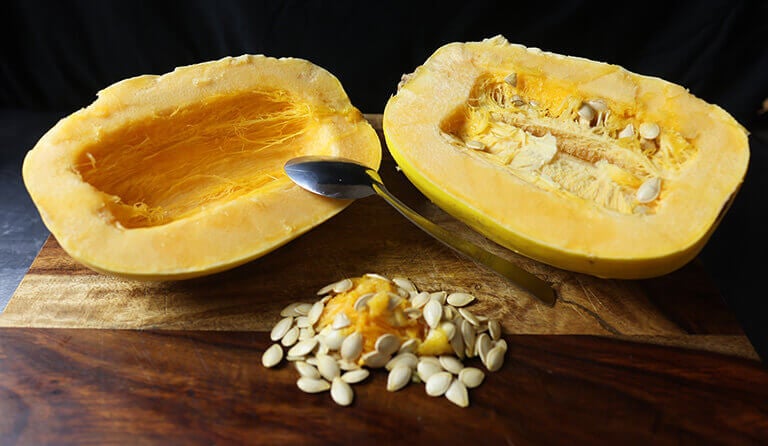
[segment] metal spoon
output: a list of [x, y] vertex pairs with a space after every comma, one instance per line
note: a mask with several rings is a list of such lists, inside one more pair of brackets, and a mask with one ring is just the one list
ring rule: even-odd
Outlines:
[[449, 247], [477, 262], [526, 289], [546, 305], [553, 306], [556, 299], [556, 293], [547, 283], [508, 261], [466, 240], [462, 239], [445, 229], [428, 220], [401, 202], [385, 188], [381, 178], [376, 171], [358, 163], [344, 158], [306, 156], [289, 160], [284, 167], [286, 174], [297, 184], [303, 188], [320, 195], [343, 199], [355, 199], [377, 194], [418, 227]]

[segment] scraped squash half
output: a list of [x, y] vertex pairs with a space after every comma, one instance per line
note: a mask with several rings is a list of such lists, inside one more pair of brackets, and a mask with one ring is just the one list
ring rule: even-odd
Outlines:
[[198, 276], [233, 267], [270, 252], [341, 211], [349, 202], [322, 198], [298, 188], [284, 175], [283, 164], [290, 158], [305, 155], [343, 156], [377, 169], [381, 154], [379, 139], [358, 110], [353, 107], [335, 76], [305, 60], [246, 55], [176, 69], [162, 76], [142, 76], [122, 81], [101, 91], [94, 103], [62, 120], [42, 138], [28, 154], [22, 169], [25, 183], [48, 228], [71, 257], [96, 270], [134, 278], [173, 279]]
[[435, 203], [493, 240], [524, 255], [558, 267], [603, 277], [638, 278], [660, 275], [682, 266], [698, 253], [718, 223], [744, 178], [750, 154], [745, 130], [725, 111], [694, 97], [683, 88], [660, 79], [633, 74], [620, 67], [509, 44], [502, 36], [477, 43], [456, 43], [443, 46], [401, 84], [398, 93], [387, 103], [383, 123], [388, 149], [410, 180]]

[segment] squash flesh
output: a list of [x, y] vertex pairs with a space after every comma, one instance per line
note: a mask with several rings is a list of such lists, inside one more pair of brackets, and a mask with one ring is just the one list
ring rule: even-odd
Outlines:
[[[746, 171], [749, 155], [745, 131], [727, 113], [688, 94], [683, 88], [660, 80], [630, 73], [620, 67], [528, 49], [497, 38], [479, 43], [451, 44], [439, 49], [409, 80], [389, 102], [384, 114], [384, 132], [390, 152], [411, 181], [435, 203], [493, 240], [521, 254], [566, 269], [607, 277], [635, 278], [661, 275], [685, 264], [701, 249], [732, 199]], [[611, 112], [606, 125], [580, 124], [576, 112], [581, 104], [590, 100], [603, 100]], [[618, 133], [630, 122], [637, 128], [643, 122], [659, 123], [661, 134], [649, 148], [641, 138], [618, 138]], [[650, 203], [637, 202], [639, 186], [649, 178], [661, 178], [660, 195]], [[516, 86], [504, 85], [504, 77], [517, 72]], [[526, 106], [510, 105], [512, 95], [520, 95]], [[482, 151], [468, 147], [468, 141], [482, 141]]]

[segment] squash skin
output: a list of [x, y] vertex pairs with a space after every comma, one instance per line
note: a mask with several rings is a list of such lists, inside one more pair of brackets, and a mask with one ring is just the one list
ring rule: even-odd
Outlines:
[[[683, 88], [659, 79], [634, 74], [616, 66], [544, 52], [510, 44], [501, 36], [481, 42], [453, 43], [440, 48], [414, 72], [387, 104], [383, 119], [384, 133], [389, 151], [409, 180], [434, 203], [490, 239], [520, 254], [559, 268], [606, 278], [638, 279], [663, 275], [684, 265], [699, 253], [723, 217], [736, 195], [747, 169], [749, 153], [746, 131], [722, 109], [693, 97]], [[451, 150], [451, 146], [440, 139], [440, 123], [468, 97], [470, 85], [494, 65], [513, 66], [517, 64], [559, 79], [579, 78], [582, 71], [593, 94], [609, 99], [616, 91], [617, 102], [634, 103], [650, 115], [654, 106], [662, 110], [655, 116], [674, 116], [689, 133], [695, 132], [701, 159], [721, 165], [720, 169], [708, 167], [697, 159], [674, 185], [658, 215], [640, 217], [615, 215], [578, 200], [565, 200], [505, 178], [498, 167], [476, 162], [475, 158]], [[516, 202], [486, 198], [485, 189], [514, 195]], [[714, 154], [715, 143], [723, 144], [725, 154]], [[714, 179], [712, 190], [703, 187], [707, 176]], [[706, 196], [702, 200], [695, 196], [698, 189]], [[500, 202], [513, 210], [501, 210]], [[632, 85], [634, 97], [625, 88]], [[456, 180], [457, 176], [471, 178]]]
[[[98, 147], [110, 136], [139, 125], [152, 126], [154, 122], [173, 123], [177, 110], [215, 108], [215, 98], [234, 98], [261, 90], [288, 92], [311, 110], [305, 122], [312, 126], [306, 140], [299, 140], [296, 156], [309, 154], [342, 156], [378, 169], [381, 157], [380, 143], [373, 129], [358, 110], [351, 105], [339, 81], [327, 71], [305, 60], [289, 58], [278, 59], [261, 56], [245, 55], [180, 68], [161, 76], [141, 76], [121, 81], [101, 91], [93, 104], [63, 119], [47, 132], [27, 155], [23, 167], [24, 182], [46, 225], [66, 252], [79, 262], [99, 272], [140, 280], [173, 280], [191, 278], [226, 270], [267, 254], [330, 218], [345, 208], [350, 202], [319, 197], [296, 186], [280, 170], [271, 175], [276, 179], [263, 188], [236, 197], [194, 207], [194, 212], [176, 217], [160, 224], [125, 228], [108, 207], [121, 199], [84, 180], [83, 153], [95, 147], [107, 155], [119, 149]], [[224, 138], [223, 146], [242, 142]], [[100, 166], [101, 157], [96, 156], [94, 167]], [[184, 153], [179, 152], [178, 159], [184, 163]]]

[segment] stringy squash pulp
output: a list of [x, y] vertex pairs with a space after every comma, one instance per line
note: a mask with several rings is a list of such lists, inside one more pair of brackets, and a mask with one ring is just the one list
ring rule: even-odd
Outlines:
[[748, 166], [749, 149], [745, 130], [726, 112], [691, 95], [684, 88], [656, 78], [633, 74], [618, 66], [558, 55], [507, 43], [501, 36], [481, 42], [444, 45], [402, 83], [397, 94], [388, 101], [384, 116], [384, 133], [391, 153], [410, 180], [435, 203], [495, 241], [526, 256], [560, 267], [603, 277], [632, 278], [650, 277], [670, 272], [692, 259], [702, 248], [737, 192]]
[[349, 101], [336, 77], [307, 61], [246, 55], [177, 69], [162, 76], [142, 76], [122, 81], [100, 92], [95, 103], [62, 120], [42, 138], [25, 159], [23, 174], [26, 186], [50, 231], [73, 258], [96, 270], [134, 278], [169, 279], [193, 277], [233, 267], [269, 252], [340, 212], [349, 202], [318, 197], [295, 186], [283, 172], [283, 164], [290, 158], [305, 155], [344, 156], [377, 169], [380, 161], [380, 144], [374, 131]]

